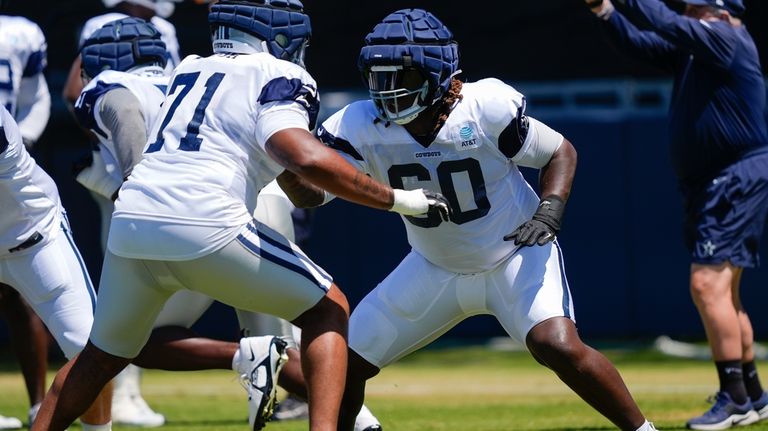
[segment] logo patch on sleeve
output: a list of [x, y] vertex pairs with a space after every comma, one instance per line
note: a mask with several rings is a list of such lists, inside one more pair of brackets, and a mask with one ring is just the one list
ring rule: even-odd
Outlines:
[[464, 124], [458, 128], [458, 138], [456, 142], [456, 149], [460, 151], [477, 148], [481, 145], [481, 141], [475, 129], [473, 124]]

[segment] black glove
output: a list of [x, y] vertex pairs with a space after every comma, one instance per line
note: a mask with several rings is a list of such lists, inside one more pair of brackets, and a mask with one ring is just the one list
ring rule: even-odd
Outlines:
[[450, 219], [452, 212], [451, 208], [446, 198], [442, 194], [428, 190], [424, 190], [423, 192], [428, 201], [429, 208], [427, 212], [428, 215], [436, 214], [444, 221], [450, 221]]
[[530, 220], [524, 223], [511, 233], [503, 238], [506, 241], [514, 240], [516, 245], [533, 246], [534, 244], [543, 245], [550, 241], [553, 241], [560, 228], [560, 223], [564, 210], [564, 201], [559, 197], [555, 195], [551, 195], [541, 200], [537, 210]]

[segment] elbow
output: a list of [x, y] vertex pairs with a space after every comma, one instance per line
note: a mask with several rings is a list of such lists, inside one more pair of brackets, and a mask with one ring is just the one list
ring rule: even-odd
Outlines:
[[567, 165], [572, 166], [574, 171], [578, 160], [578, 155], [576, 149], [568, 139], [563, 138], [563, 142], [560, 147], [556, 153]]

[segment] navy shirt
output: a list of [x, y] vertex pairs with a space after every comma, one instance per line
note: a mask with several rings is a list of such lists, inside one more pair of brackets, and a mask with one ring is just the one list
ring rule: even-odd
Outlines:
[[606, 22], [614, 38], [621, 43], [622, 48], [660, 67], [671, 70], [675, 75], [672, 101], [670, 109], [671, 155], [673, 166], [681, 183], [690, 185], [710, 180], [722, 169], [749, 152], [768, 145], [768, 134], [765, 117], [766, 89], [755, 44], [744, 26], [734, 27], [724, 21], [702, 21], [677, 14], [669, 9], [660, 0], [623, 0], [625, 17], [616, 10]]

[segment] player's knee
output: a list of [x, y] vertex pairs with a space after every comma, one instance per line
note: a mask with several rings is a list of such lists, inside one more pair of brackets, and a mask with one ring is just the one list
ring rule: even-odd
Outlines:
[[552, 368], [556, 368], [558, 364], [565, 363], [573, 363], [578, 361], [585, 355], [586, 347], [576, 333], [571, 321], [566, 319], [549, 319], [551, 320], [535, 326], [529, 333], [526, 338], [526, 343], [529, 349], [536, 360]]
[[331, 326], [346, 334], [349, 316], [349, 305], [345, 296], [334, 284], [326, 295], [314, 306], [305, 312], [292, 322], [294, 324], [300, 328], [315, 328], [319, 326], [327, 327]]

